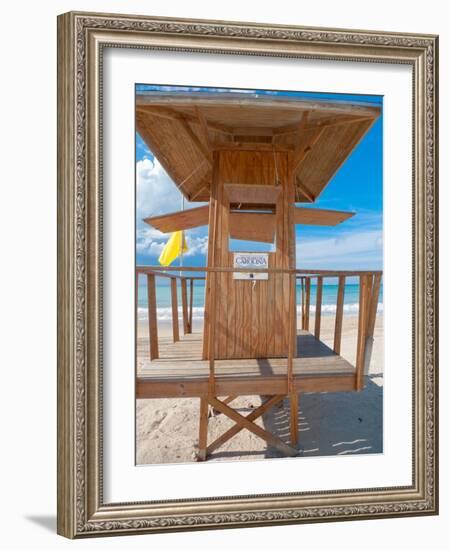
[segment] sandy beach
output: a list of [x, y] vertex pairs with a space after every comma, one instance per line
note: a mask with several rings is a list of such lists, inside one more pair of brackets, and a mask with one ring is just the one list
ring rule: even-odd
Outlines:
[[[301, 393], [299, 401], [299, 456], [320, 456], [375, 453], [382, 453], [383, 399], [383, 315], [378, 313], [374, 336], [373, 354], [365, 388], [362, 392], [313, 393]], [[199, 398], [183, 398], [179, 399], [139, 399], [136, 405], [136, 463], [140, 465], [195, 462], [198, 438]], [[280, 451], [269, 446], [262, 440], [247, 430], [243, 430], [208, 457], [208, 461], [247, 460], [281, 457]], [[289, 443], [289, 402], [286, 398], [281, 405], [272, 409], [256, 422]], [[358, 315], [344, 315], [341, 355], [351, 363], [355, 363]], [[208, 437], [210, 442], [232, 426], [234, 422], [220, 414], [209, 419]], [[242, 396], [231, 403], [244, 416], [262, 403], [259, 396]], [[328, 345], [333, 346], [334, 316], [323, 316], [322, 321], [321, 339]], [[147, 323], [140, 321], [138, 331], [138, 348], [142, 349], [148, 342]], [[159, 322], [159, 335], [170, 334], [170, 322]], [[138, 355], [138, 368], [148, 358]], [[201, 331], [201, 322], [194, 323], [194, 331]], [[311, 321], [314, 327], [314, 316]]]

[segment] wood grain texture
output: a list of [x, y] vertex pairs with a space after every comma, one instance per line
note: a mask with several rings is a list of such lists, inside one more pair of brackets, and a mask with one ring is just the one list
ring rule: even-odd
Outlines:
[[150, 359], [153, 360], [159, 358], [158, 330], [157, 323], [157, 312], [156, 291], [155, 276], [150, 273], [147, 277], [147, 297], [148, 319], [150, 350]]
[[344, 299], [345, 287], [345, 276], [339, 276], [338, 291], [337, 295], [336, 310], [335, 322], [334, 337], [334, 344], [333, 349], [335, 353], [339, 354], [340, 352], [342, 336], [343, 312]]
[[177, 343], [180, 339], [179, 332], [178, 307], [177, 284], [177, 279], [173, 278], [170, 280], [171, 288], [171, 299], [172, 321], [172, 325], [173, 341]]
[[143, 221], [163, 233], [167, 233], [194, 228], [208, 224], [209, 218], [209, 206], [208, 205], [175, 212], [163, 215], [145, 218]]

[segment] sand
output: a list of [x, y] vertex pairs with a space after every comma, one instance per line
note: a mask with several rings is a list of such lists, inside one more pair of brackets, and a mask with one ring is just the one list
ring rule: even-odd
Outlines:
[[[383, 317], [378, 313], [375, 331], [372, 359], [365, 389], [360, 392], [300, 393], [299, 408], [299, 456], [318, 456], [382, 453], [383, 397]], [[183, 398], [179, 399], [147, 399], [137, 400], [136, 415], [137, 442], [136, 451], [136, 464], [150, 464], [195, 462], [198, 439], [199, 398]], [[243, 430], [208, 457], [208, 461], [249, 460], [282, 457], [280, 453], [247, 430]], [[272, 409], [256, 422], [289, 443], [289, 402], [287, 398], [280, 406]], [[345, 315], [344, 318], [341, 355], [354, 365], [358, 315]], [[212, 441], [234, 424], [225, 416], [220, 414], [209, 419], [208, 441]], [[262, 402], [259, 396], [242, 396], [231, 403], [241, 414], [247, 414]], [[333, 342], [334, 317], [322, 317], [321, 339], [330, 346]], [[138, 339], [146, 339], [146, 323], [139, 323]], [[170, 324], [159, 323], [159, 334], [170, 333]], [[193, 330], [200, 330], [201, 326], [196, 324]]]

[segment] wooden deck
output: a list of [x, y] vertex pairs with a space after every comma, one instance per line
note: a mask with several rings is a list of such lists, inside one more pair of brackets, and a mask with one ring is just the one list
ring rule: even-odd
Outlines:
[[[138, 367], [136, 390], [137, 398], [188, 397], [201, 397], [208, 394], [209, 362], [201, 359], [202, 349], [202, 336], [199, 332], [183, 336], [179, 342], [174, 343], [170, 337], [160, 338], [159, 348], [160, 358], [152, 361], [146, 360]], [[307, 331], [302, 330], [297, 333], [298, 357], [294, 359], [294, 374], [295, 386], [298, 392], [321, 391], [355, 391], [355, 369], [352, 365]], [[287, 370], [287, 358], [266, 358], [262, 359], [247, 359], [215, 360], [216, 395], [265, 395], [284, 394], [288, 393]], [[141, 344], [138, 350], [140, 361], [143, 356], [148, 357], [148, 344]]]

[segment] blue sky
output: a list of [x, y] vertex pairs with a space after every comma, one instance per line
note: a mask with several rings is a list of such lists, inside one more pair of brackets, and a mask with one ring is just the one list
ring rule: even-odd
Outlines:
[[[297, 263], [298, 268], [331, 269], [382, 269], [383, 256], [382, 241], [382, 224], [383, 188], [382, 175], [382, 115], [380, 117], [334, 176], [312, 207], [355, 211], [356, 215], [335, 227], [296, 225]], [[138, 134], [136, 134], [136, 260], [139, 265], [156, 265], [158, 256], [168, 237], [142, 222], [143, 217], [175, 211], [182, 208], [182, 195]], [[188, 230], [186, 235], [189, 251], [183, 258], [183, 265], [206, 265], [207, 227]], [[380, 96], [247, 90], [230, 90], [250, 93], [295, 96], [302, 98], [354, 101], [381, 105], [383, 100]], [[136, 90], [181, 91], [206, 91], [202, 88], [140, 85]], [[256, 243], [246, 243], [240, 250], [257, 250], [265, 247]], [[226, 93], [225, 89], [209, 89]], [[185, 207], [199, 205], [186, 203]]]

